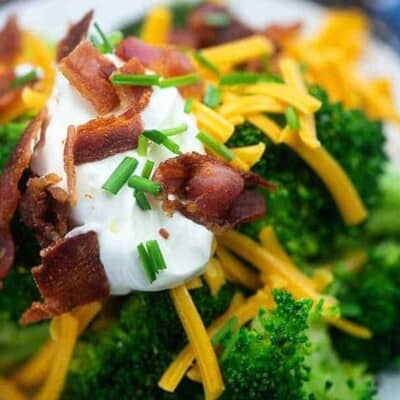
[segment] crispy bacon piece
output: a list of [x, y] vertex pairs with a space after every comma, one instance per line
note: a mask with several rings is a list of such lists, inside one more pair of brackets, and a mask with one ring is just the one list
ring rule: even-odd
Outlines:
[[[195, 69], [187, 56], [178, 50], [170, 48], [166, 48], [149, 45], [134, 37], [128, 37], [121, 42], [116, 49], [116, 54], [124, 60], [130, 60], [133, 56], [137, 59], [147, 68], [157, 73], [166, 78], [187, 74], [195, 72]], [[203, 84], [202, 82], [195, 84], [179, 88], [182, 95], [186, 97], [201, 95]]]
[[281, 49], [287, 40], [298, 34], [302, 28], [302, 23], [299, 21], [288, 24], [272, 24], [266, 27], [263, 33], [275, 44], [277, 49]]
[[17, 21], [17, 17], [14, 15], [8, 18], [4, 27], [0, 32], [0, 64], [12, 64], [22, 51], [22, 33], [19, 26]]
[[[147, 105], [150, 100], [152, 92], [152, 87], [132, 86], [120, 85], [116, 85], [115, 88], [119, 97], [122, 106], [127, 107], [133, 110], [138, 113], [142, 111]], [[128, 74], [145, 74], [146, 70], [139, 60], [133, 57], [122, 67], [115, 73]]]
[[27, 188], [21, 199], [19, 208], [21, 217], [23, 223], [34, 231], [41, 247], [44, 248], [62, 238], [67, 232], [68, 228], [67, 221], [69, 208], [68, 195], [62, 188], [52, 186], [59, 182], [60, 178], [54, 174], [50, 174], [44, 177], [35, 177], [30, 179], [27, 183]]
[[65, 37], [58, 43], [56, 55], [56, 59], [58, 62], [71, 53], [80, 42], [86, 39], [93, 16], [94, 11], [90, 10], [77, 22], [71, 25]]
[[46, 119], [47, 111], [44, 109], [37, 115], [24, 132], [9, 161], [0, 177], [0, 231], [1, 235], [0, 246], [0, 279], [4, 277], [12, 265], [14, 257], [14, 246], [11, 235], [9, 231], [9, 224], [15, 212], [21, 195], [18, 186], [20, 180], [24, 171], [28, 166], [30, 162], [35, 145], [40, 138], [42, 127]]
[[74, 154], [73, 156], [75, 165], [79, 165], [88, 162], [98, 161], [118, 153], [133, 149], [137, 147], [138, 139], [143, 130], [142, 123], [140, 115], [130, 110], [119, 116], [100, 117], [89, 121], [85, 124], [78, 126], [77, 130], [77, 134], [74, 146]]
[[168, 43], [169, 43], [173, 44], [179, 47], [193, 48], [197, 48], [199, 47], [199, 43], [198, 39], [195, 34], [188, 29], [186, 28], [176, 28], [169, 34]]
[[111, 111], [119, 105], [119, 100], [115, 89], [109, 80], [110, 75], [115, 69], [114, 64], [105, 57], [89, 42], [83, 41], [67, 56], [60, 62], [59, 67], [61, 71], [65, 76], [84, 98], [91, 102], [94, 107], [99, 114], [103, 115]]
[[74, 308], [109, 296], [110, 292], [109, 282], [99, 256], [99, 246], [96, 232], [91, 231], [71, 237], [64, 238], [42, 251], [42, 264], [32, 269], [32, 273], [43, 299], [44, 303], [33, 303], [32, 307], [25, 312], [21, 319], [21, 324], [28, 324], [70, 311]]
[[217, 232], [228, 229], [239, 223], [252, 221], [265, 215], [265, 197], [256, 192], [246, 190], [246, 186], [260, 186], [270, 189], [273, 186], [256, 174], [237, 170], [225, 162], [206, 155], [201, 155], [197, 153], [187, 153], [168, 160], [159, 165], [152, 178], [163, 186], [162, 198], [163, 202], [163, 208], [167, 213], [172, 214], [177, 210], [188, 218]]
[[64, 152], [64, 169], [66, 174], [69, 199], [71, 205], [74, 206], [77, 200], [76, 197], [76, 178], [74, 160], [74, 148], [76, 140], [76, 129], [72, 124], [68, 128], [67, 138], [65, 143]]
[[8, 106], [21, 96], [21, 88], [10, 88], [10, 84], [16, 76], [13, 68], [0, 72], [0, 111], [6, 110]]

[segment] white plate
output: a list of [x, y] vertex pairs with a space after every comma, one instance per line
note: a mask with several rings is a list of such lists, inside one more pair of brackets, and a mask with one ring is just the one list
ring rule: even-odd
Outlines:
[[[57, 39], [63, 35], [69, 22], [77, 19], [93, 7], [96, 11], [95, 18], [106, 32], [113, 30], [141, 15], [154, 4], [168, 3], [168, 0], [99, 0], [95, 1], [85, 0], [37, 0], [25, 1], [21, 0], [3, 7], [0, 11], [0, 26], [10, 13], [17, 13], [24, 27], [31, 29], [53, 40]], [[307, 34], [317, 30], [325, 10], [314, 4], [301, 0], [229, 0], [231, 8], [245, 21], [255, 26], [261, 27], [267, 23], [300, 20], [304, 21]], [[373, 76], [388, 76], [393, 80], [397, 103], [400, 108], [400, 58], [390, 47], [374, 39], [370, 44], [364, 61], [360, 67], [366, 74]], [[400, 399], [400, 373], [386, 373], [380, 379], [380, 400], [395, 400]], [[400, 130], [396, 127], [387, 124], [386, 133], [388, 138], [387, 147], [387, 152], [396, 163], [400, 166]]]

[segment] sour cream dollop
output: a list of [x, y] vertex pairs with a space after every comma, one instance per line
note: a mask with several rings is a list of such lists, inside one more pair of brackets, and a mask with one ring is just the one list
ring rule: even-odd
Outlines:
[[[205, 228], [176, 213], [170, 218], [162, 211], [160, 202], [154, 199], [150, 200], [153, 209], [146, 211], [141, 210], [137, 204], [131, 189], [126, 185], [115, 196], [102, 189], [102, 185], [126, 156], [134, 157], [140, 162], [135, 172], [139, 175], [147, 159], [153, 160], [156, 166], [163, 161], [175, 155], [160, 145], [150, 144], [148, 153], [146, 157], [139, 156], [136, 150], [120, 153], [102, 160], [76, 166], [76, 180], [77, 202], [70, 212], [70, 218], [75, 228], [66, 235], [74, 236], [91, 230], [97, 232], [100, 250], [100, 257], [105, 269], [111, 288], [111, 295], [123, 295], [135, 290], [146, 291], [156, 291], [174, 287], [200, 274], [205, 268], [210, 257], [213, 235]], [[63, 156], [68, 125], [77, 126], [97, 117], [95, 110], [71, 85], [61, 73], [57, 72], [54, 90], [48, 105], [49, 121], [42, 143], [36, 148], [31, 165], [32, 171], [41, 177], [53, 172], [62, 179], [58, 185], [66, 190], [66, 179]], [[141, 115], [144, 129], [169, 129], [185, 123], [188, 127], [186, 132], [174, 138], [183, 152], [204, 152], [202, 145], [195, 137], [198, 130], [193, 116], [184, 112], [184, 101], [176, 88], [162, 88], [154, 87], [150, 101]], [[156, 280], [151, 283], [145, 273], [137, 252], [137, 244], [153, 239], [157, 239], [168, 268], [159, 273]], [[168, 239], [164, 239], [159, 232], [163, 227], [169, 234]]]

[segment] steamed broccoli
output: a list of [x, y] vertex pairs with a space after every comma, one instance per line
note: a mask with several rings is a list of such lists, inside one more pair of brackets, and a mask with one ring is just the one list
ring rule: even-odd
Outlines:
[[309, 376], [309, 370], [305, 363], [305, 357], [311, 348], [307, 333], [309, 312], [312, 304], [311, 300], [295, 301], [287, 292], [273, 291], [277, 307], [275, 311], [269, 311], [261, 310], [258, 317], [253, 322], [250, 328], [244, 327], [227, 337], [224, 341], [225, 349], [221, 357], [221, 364], [226, 388], [222, 398], [231, 400], [258, 399], [294, 400], [306, 399], [306, 393], [303, 387]]
[[[253, 171], [277, 183], [277, 190], [266, 193], [268, 200], [268, 216], [261, 221], [242, 225], [239, 230], [256, 239], [262, 227], [269, 223], [273, 225], [280, 239], [290, 254], [303, 262], [328, 257], [340, 247], [353, 245], [360, 237], [362, 229], [358, 227], [349, 228], [344, 226], [337, 209], [329, 193], [315, 173], [290, 149], [285, 145], [275, 145], [259, 130], [248, 122], [237, 128], [227, 145], [234, 147], [249, 145], [262, 141], [267, 145], [267, 149], [262, 159], [253, 167]], [[378, 184], [386, 158], [383, 148], [384, 140], [381, 122], [368, 120], [361, 111], [347, 110], [339, 103], [330, 103], [326, 94], [321, 88], [313, 87], [310, 92], [322, 101], [322, 107], [316, 114], [316, 124], [319, 138], [328, 151], [337, 159], [349, 175], [367, 207], [370, 208], [376, 205], [379, 197]]]
[[[167, 292], [157, 293], [138, 293], [131, 296], [124, 303], [118, 320], [102, 333], [89, 335], [86, 341], [80, 342], [71, 365], [64, 393], [62, 399], [87, 399], [96, 398], [96, 400], [115, 399], [145, 399], [150, 400], [176, 398], [176, 394], [172, 395], [162, 391], [157, 385], [158, 380], [168, 365], [185, 344], [185, 334]], [[233, 294], [233, 287], [227, 283], [216, 296], [211, 296], [207, 288], [200, 288], [191, 292], [194, 300], [206, 325], [225, 311]], [[179, 388], [180, 398], [189, 398], [185, 394], [185, 387], [191, 383], [187, 382]], [[201, 385], [194, 385], [191, 393], [202, 393]]]
[[358, 273], [346, 273], [339, 265], [336, 269], [337, 278], [331, 289], [331, 293], [335, 294], [340, 302], [343, 315], [369, 328], [374, 334], [373, 338], [367, 341], [354, 338], [332, 329], [332, 335], [335, 346], [343, 358], [354, 361], [365, 362], [371, 371], [378, 371], [400, 362], [400, 243], [391, 240], [387, 240], [371, 248], [369, 252], [369, 258], [367, 262]]

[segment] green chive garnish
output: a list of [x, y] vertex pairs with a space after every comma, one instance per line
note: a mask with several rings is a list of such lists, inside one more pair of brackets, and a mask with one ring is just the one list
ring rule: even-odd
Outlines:
[[167, 268], [165, 261], [158, 243], [156, 240], [151, 240], [146, 242], [146, 244], [140, 243], [137, 247], [139, 257], [142, 263], [147, 276], [152, 283], [155, 280], [159, 272]]
[[204, 132], [200, 131], [196, 136], [203, 144], [211, 149], [225, 159], [229, 161], [232, 161], [235, 157], [234, 153], [228, 148], [223, 144], [216, 141], [213, 137], [209, 135]]
[[120, 31], [114, 31], [109, 34], [107, 38], [110, 45], [114, 48], [122, 41], [124, 37], [122, 32]]
[[102, 42], [97, 38], [98, 37], [92, 34], [91, 36], [90, 34], [90, 40], [94, 47], [98, 49], [99, 51], [102, 47]]
[[148, 160], [146, 160], [146, 162], [144, 166], [142, 171], [141, 176], [148, 179], [149, 178], [150, 178], [151, 173], [154, 166], [154, 161]]
[[147, 199], [145, 194], [143, 192], [136, 190], [134, 192], [134, 196], [138, 205], [142, 210], [146, 211], [151, 209], [151, 206]]
[[191, 73], [191, 74], [184, 75], [170, 78], [167, 78], [159, 81], [159, 85], [161, 88], [174, 87], [178, 87], [190, 85], [197, 83], [201, 80], [199, 74], [195, 73]]
[[261, 82], [268, 82], [274, 79], [264, 74], [247, 72], [233, 72], [235, 73], [228, 74], [221, 77], [220, 81], [220, 85], [232, 85], [249, 84], [253, 84]]
[[213, 84], [209, 84], [205, 93], [203, 101], [207, 106], [214, 109], [218, 107], [221, 101], [221, 93], [219, 89], [214, 85]]
[[139, 176], [135, 175], [131, 177], [130, 177], [128, 181], [128, 183], [129, 187], [133, 188], [139, 191], [150, 193], [150, 194], [155, 195], [159, 194], [161, 190], [161, 185], [146, 178]]
[[152, 282], [156, 279], [156, 273], [154, 269], [153, 268], [152, 261], [144, 244], [140, 243], [137, 247], [138, 254], [144, 268], [146, 274], [151, 283]]
[[214, 346], [216, 346], [220, 344], [222, 340], [227, 334], [233, 330], [237, 324], [238, 320], [237, 316], [232, 316], [223, 326], [223, 327], [218, 330], [216, 334], [212, 337], [211, 341]]
[[206, 15], [205, 20], [205, 21], [208, 26], [209, 26], [217, 28], [223, 28], [228, 27], [231, 21], [231, 18], [229, 14], [221, 12], [216, 12]]
[[170, 139], [163, 133], [161, 131], [155, 130], [147, 130], [142, 133], [142, 136], [143, 135], [152, 141], [158, 144], [161, 144], [172, 152], [176, 154], [181, 154], [181, 152], [178, 144], [177, 144]]
[[194, 99], [190, 98], [185, 101], [184, 110], [184, 112], [187, 114], [191, 113], [193, 106], [193, 100]]
[[138, 141], [138, 145], [137, 150], [138, 154], [143, 157], [146, 156], [147, 156], [147, 150], [148, 146], [147, 142], [147, 138], [141, 134], [139, 137]]
[[113, 194], [116, 195], [127, 181], [132, 174], [136, 168], [138, 164], [138, 160], [132, 157], [125, 157], [122, 161], [107, 180], [102, 187], [103, 189], [108, 191]]
[[157, 266], [157, 270], [167, 269], [166, 268], [166, 264], [160, 248], [158, 242], [155, 240], [149, 240], [151, 241], [147, 241], [146, 246], [149, 254], [152, 260], [153, 264]]
[[296, 111], [293, 107], [288, 107], [285, 112], [286, 121], [289, 126], [292, 130], [298, 130], [300, 127], [300, 123], [298, 115]]
[[159, 75], [153, 74], [149, 75], [121, 74], [116, 74], [111, 77], [111, 82], [116, 85], [142, 86], [158, 86], [160, 78]]
[[113, 52], [113, 48], [109, 42], [107, 37], [101, 29], [97, 22], [96, 23], [95, 21], [94, 26], [97, 32], [101, 38], [103, 42], [102, 44], [106, 53], [111, 53]]
[[174, 128], [165, 129], [161, 130], [162, 133], [167, 136], [171, 136], [178, 135], [183, 133], [188, 130], [188, 125], [186, 124], [182, 124]]
[[33, 70], [21, 76], [18, 76], [11, 81], [10, 86], [11, 88], [15, 89], [21, 87], [27, 83], [38, 78], [38, 76], [36, 70]]
[[205, 57], [201, 51], [195, 51], [194, 54], [193, 53], [195, 59], [199, 64], [208, 69], [217, 75], [221, 74], [220, 73], [220, 71], [217, 66], [210, 61]]

